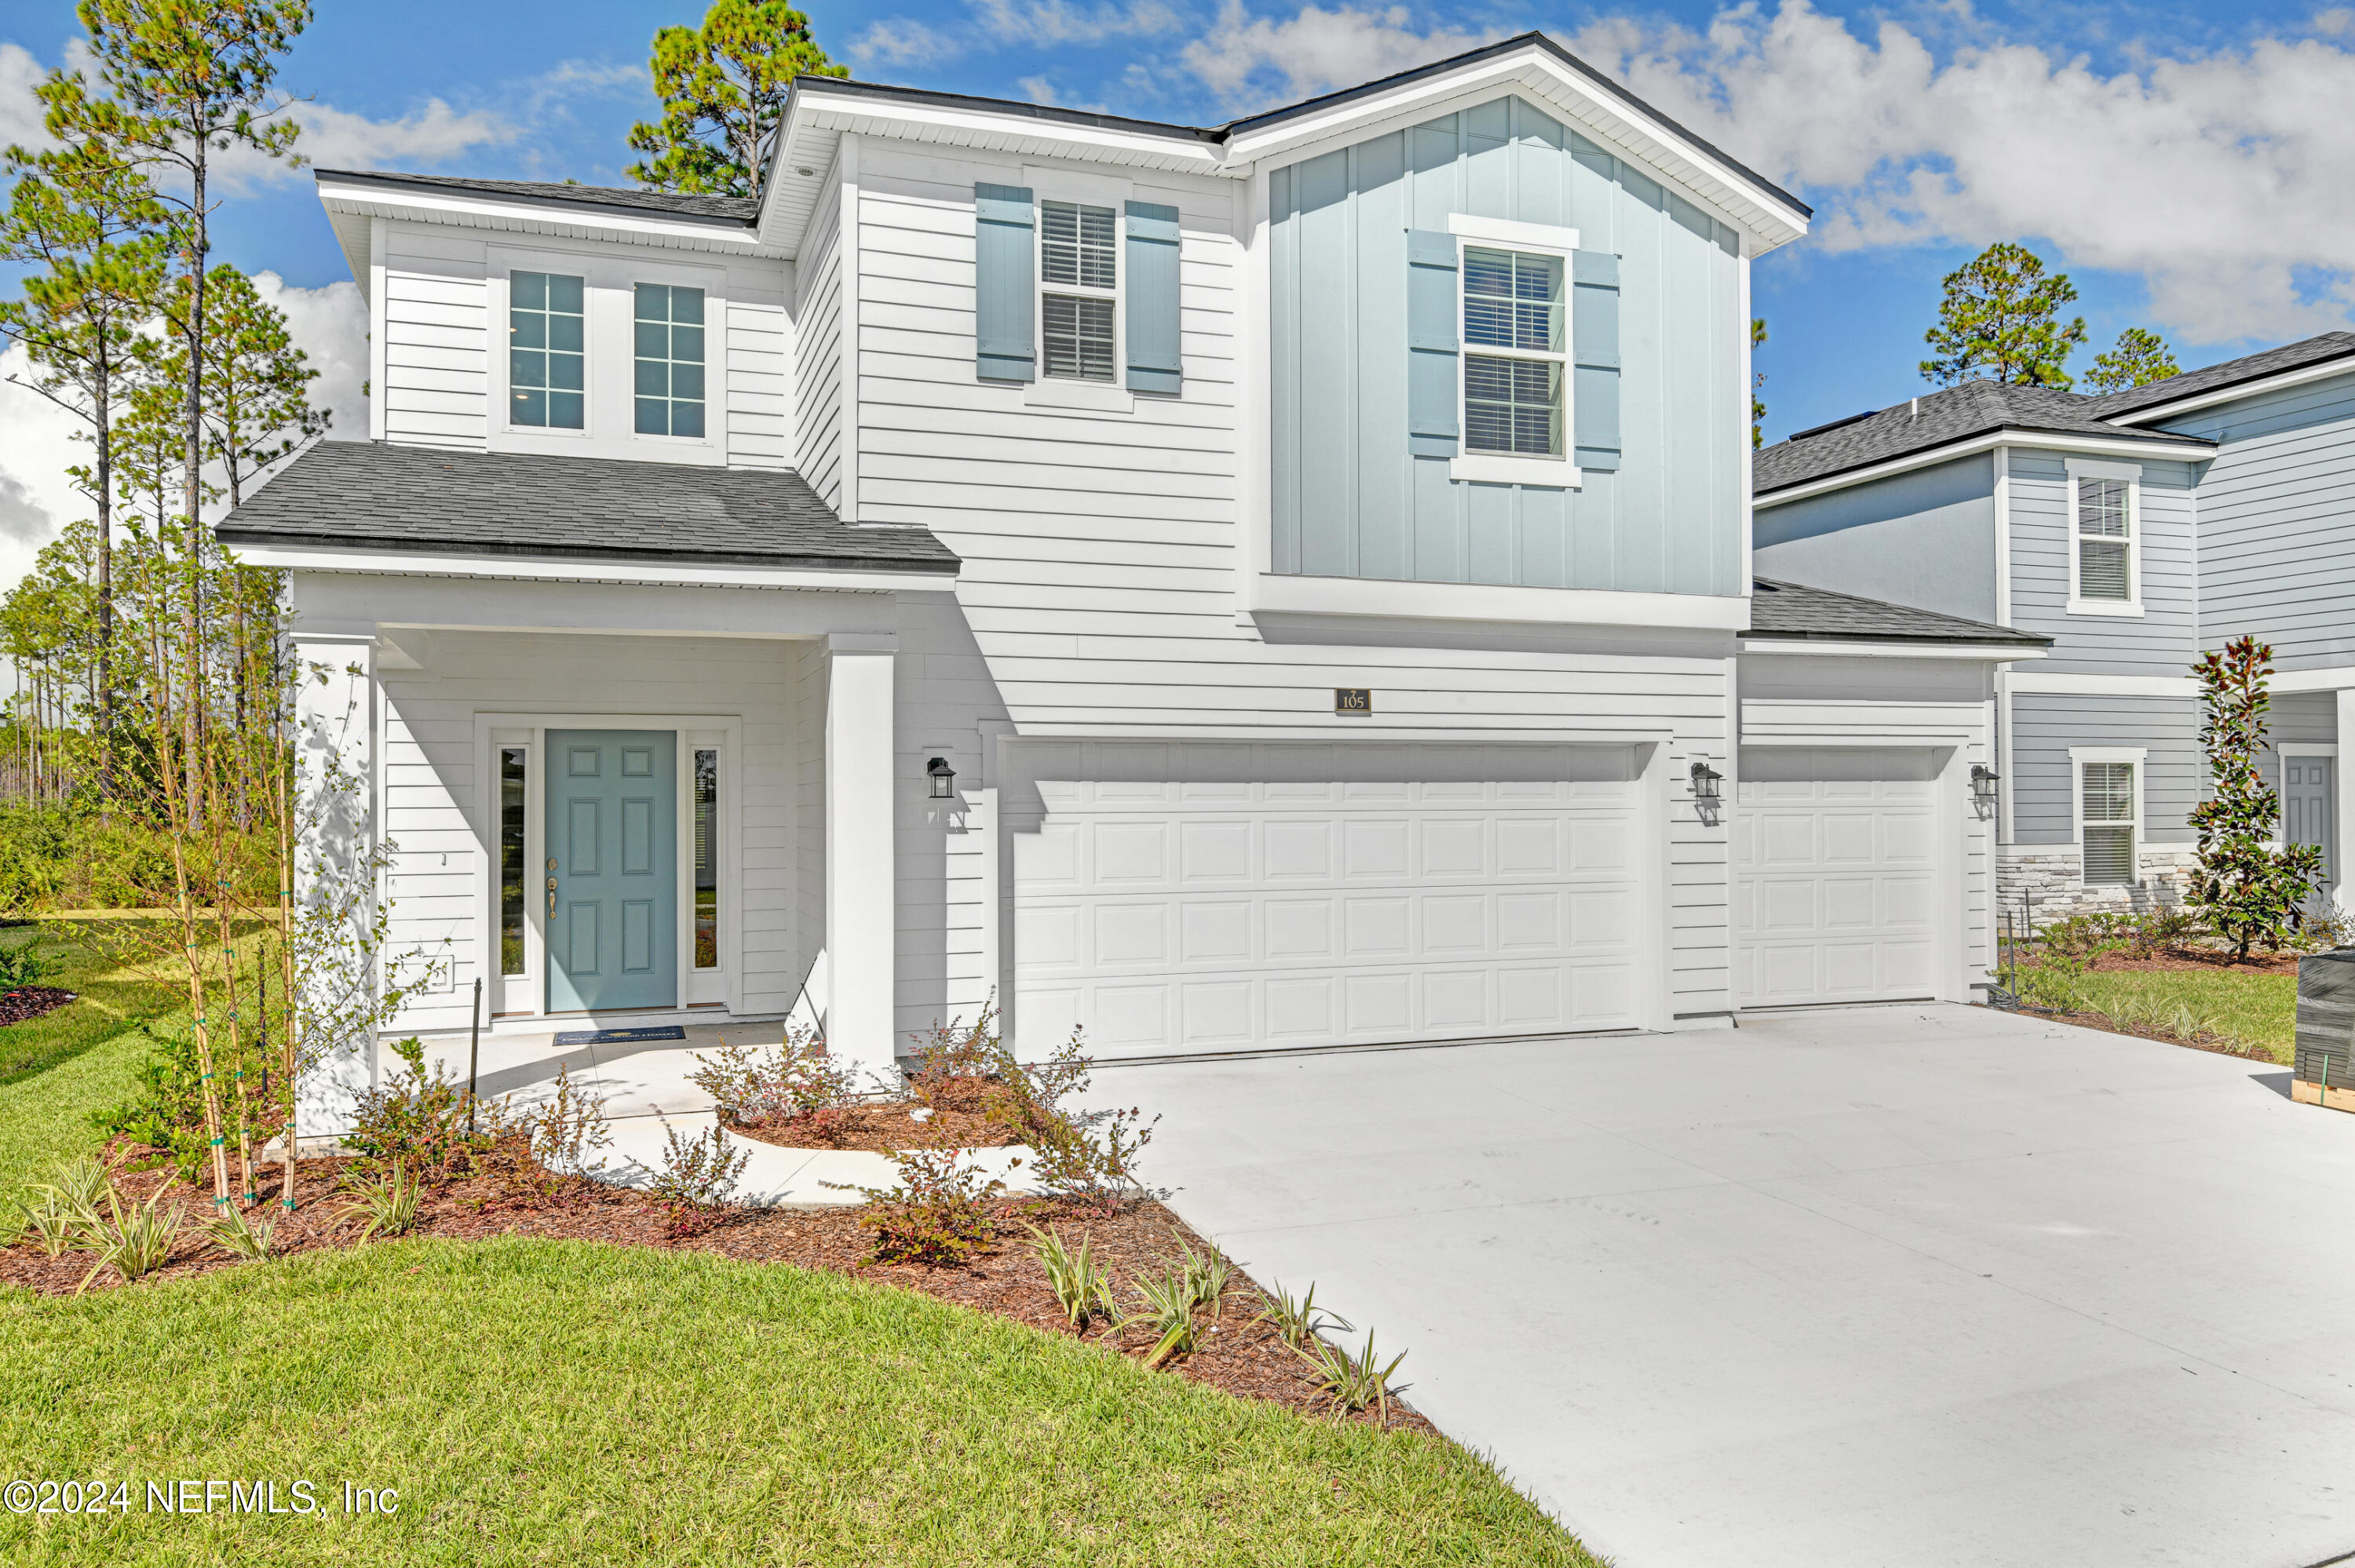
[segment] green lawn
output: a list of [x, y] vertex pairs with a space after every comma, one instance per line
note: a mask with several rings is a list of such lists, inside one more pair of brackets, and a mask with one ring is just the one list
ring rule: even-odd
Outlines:
[[106, 950], [102, 938], [127, 937], [130, 922], [108, 922], [112, 930], [99, 931], [100, 923], [53, 923], [45, 927], [0, 929], [0, 948], [34, 948], [38, 957], [59, 966], [38, 983], [77, 991], [79, 1000], [42, 1016], [0, 1028], [0, 1087], [33, 1076], [120, 1033], [125, 1025], [155, 1017], [177, 1004], [183, 995], [144, 963], [124, 964]]
[[[14, 1192], [22, 1180], [45, 1174], [64, 1159], [94, 1149], [99, 1138], [88, 1122], [90, 1112], [121, 1102], [135, 1087], [137, 1069], [147, 1060], [154, 1044], [137, 1025], [165, 1014], [178, 1000], [171, 986], [116, 963], [70, 927], [0, 932], [0, 942], [16, 947], [37, 941], [42, 957], [63, 960], [62, 971], [44, 981], [78, 991], [79, 1000], [52, 1012], [0, 1028], [0, 1200]], [[14, 1234], [14, 1210], [0, 1211], [0, 1237]]]
[[2296, 977], [2288, 974], [2236, 973], [2227, 970], [2121, 970], [2087, 973], [2076, 984], [2087, 1007], [2117, 1017], [2121, 1009], [2159, 1009], [2169, 1013], [2179, 1006], [2211, 1027], [2265, 1047], [2280, 1064], [2290, 1062], [2295, 1033]]
[[[146, 1480], [279, 1478], [282, 1502], [301, 1478], [330, 1506], [324, 1518], [132, 1513], [123, 1519], [0, 1516], [0, 1560], [13, 1563], [474, 1564], [1146, 1564], [1593, 1563], [1594, 1560], [1470, 1455], [1430, 1439], [1311, 1420], [1141, 1368], [1099, 1350], [885, 1286], [703, 1255], [515, 1239], [386, 1244], [65, 1300], [0, 1300], [0, 1476], [126, 1480], [142, 1508]], [[343, 1514], [344, 1483], [400, 1491], [392, 1517]]]

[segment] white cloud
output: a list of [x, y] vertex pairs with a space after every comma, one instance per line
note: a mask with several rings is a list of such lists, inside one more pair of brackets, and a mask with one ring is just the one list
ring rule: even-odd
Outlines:
[[1813, 242], [1835, 250], [2030, 238], [2050, 240], [2065, 264], [2136, 272], [2146, 280], [2157, 324], [2199, 343], [2293, 336], [2343, 324], [2355, 299], [2355, 225], [2343, 196], [2355, 184], [2355, 140], [2345, 133], [2347, 104], [2355, 101], [2355, 52], [2315, 38], [2266, 37], [2232, 48], [2161, 58], [2108, 74], [2028, 44], [1957, 48], [1942, 66], [1919, 36], [1888, 20], [1865, 37], [1802, 0], [1786, 0], [1771, 15], [1748, 5], [1720, 12], [1705, 32], [1622, 19], [1595, 23], [1571, 40], [1572, 50], [1770, 177], [1796, 184], [1821, 209]]
[[906, 18], [889, 18], [873, 23], [846, 50], [850, 58], [862, 66], [920, 66], [952, 58], [963, 52], [963, 44], [924, 23]]
[[1103, 0], [1092, 5], [1071, 4], [1071, 0], [972, 0], [973, 16], [967, 24], [945, 30], [901, 16], [873, 22], [846, 51], [858, 65], [918, 66], [936, 63], [969, 53], [1015, 46], [1032, 48], [1099, 45], [1114, 38], [1163, 35], [1178, 27], [1182, 17], [1166, 0]]
[[1468, 50], [1497, 35], [1458, 33], [1435, 25], [1427, 32], [1416, 32], [1408, 6], [1362, 10], [1344, 4], [1328, 11], [1310, 3], [1284, 21], [1248, 15], [1239, 0], [1223, 0], [1218, 21], [1207, 37], [1187, 46], [1182, 55], [1188, 67], [1224, 102], [1240, 109], [1265, 107], [1378, 79]]
[[14, 540], [35, 540], [46, 537], [55, 527], [54, 520], [46, 509], [33, 499], [28, 487], [12, 476], [0, 472], [0, 538]]
[[41, 111], [33, 90], [48, 75], [36, 58], [19, 45], [0, 40], [0, 148], [11, 145], [39, 146], [47, 141]]
[[311, 385], [312, 403], [332, 411], [331, 438], [365, 440], [368, 431], [368, 405], [362, 390], [368, 373], [368, 312], [357, 283], [347, 279], [313, 289], [288, 284], [273, 270], [254, 275], [257, 294], [286, 314], [290, 336], [306, 354], [310, 366], [321, 374]]

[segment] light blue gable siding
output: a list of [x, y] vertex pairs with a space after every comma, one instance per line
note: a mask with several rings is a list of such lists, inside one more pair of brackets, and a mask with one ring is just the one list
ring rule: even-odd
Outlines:
[[2141, 617], [2068, 614], [2070, 537], [2069, 492], [2063, 454], [2014, 448], [2009, 454], [2011, 599], [2010, 625], [2056, 639], [2040, 672], [2186, 676], [2200, 646], [2200, 609], [2193, 522], [2195, 467], [2182, 462], [2143, 461], [2139, 503]]
[[2277, 667], [2286, 671], [2355, 661], [2355, 374], [2237, 401], [2171, 422], [2165, 429], [2221, 442], [2200, 485], [2198, 523], [2201, 562], [2202, 639], [2211, 647], [2247, 632], [2274, 644]]
[[1798, 582], [1984, 621], [1998, 619], [1993, 459], [1981, 454], [1758, 511], [1753, 526], [1753, 568], [1758, 576]]
[[[1278, 169], [1270, 179], [1273, 569], [1285, 574], [1729, 595], [1742, 593], [1741, 477], [1748, 457], [1738, 244], [1732, 230], [1515, 97]], [[1444, 230], [1453, 213], [1577, 228], [1581, 248], [1620, 256], [1620, 469], [1585, 471], [1581, 490], [1453, 482], [1445, 460], [1408, 453], [1407, 230]]]

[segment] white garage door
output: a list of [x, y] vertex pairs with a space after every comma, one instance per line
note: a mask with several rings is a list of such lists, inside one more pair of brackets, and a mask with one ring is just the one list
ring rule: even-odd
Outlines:
[[1746, 747], [1742, 753], [1734, 817], [1736, 1004], [1763, 1006], [1923, 998], [1935, 991], [1938, 788], [1928, 750]]
[[1081, 1026], [1094, 1051], [1111, 1055], [1414, 1041], [1622, 1027], [1634, 1022], [1639, 911], [1633, 756], [1623, 748], [1094, 743], [1026, 748], [1021, 758], [1045, 814], [1036, 832], [1016, 831], [1017, 1030], [1025, 1051], [1046, 1048]]

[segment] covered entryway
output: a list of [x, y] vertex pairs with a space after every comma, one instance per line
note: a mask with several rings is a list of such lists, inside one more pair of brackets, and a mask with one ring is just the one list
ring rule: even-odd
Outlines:
[[1940, 942], [1939, 789], [1935, 752], [1929, 748], [1747, 747], [1741, 754], [1733, 825], [1735, 1001], [1742, 1007], [1919, 999], [1936, 995]]
[[1637, 1022], [1643, 980], [1661, 943], [1648, 940], [1637, 760], [1631, 747], [1077, 742], [1018, 748], [1034, 819], [1014, 823], [1016, 1026], [1026, 1049], [1046, 1049], [1081, 1027], [1098, 1054], [1131, 1055], [1466, 1038], [1629, 1027]]

